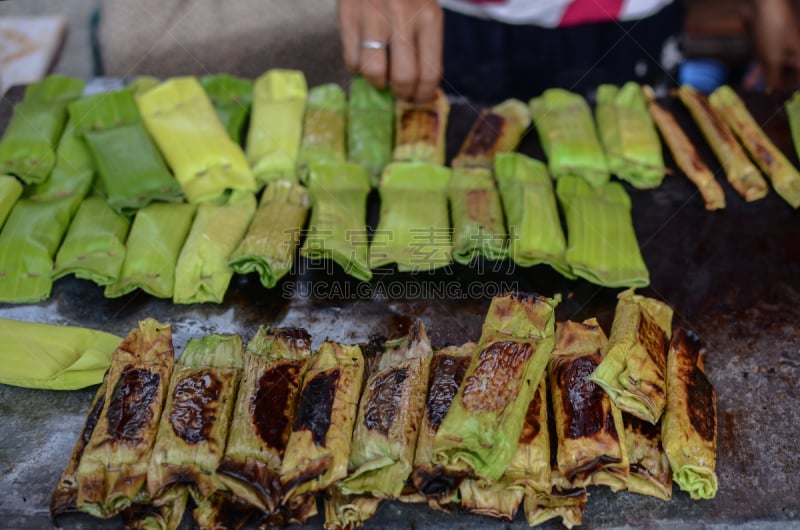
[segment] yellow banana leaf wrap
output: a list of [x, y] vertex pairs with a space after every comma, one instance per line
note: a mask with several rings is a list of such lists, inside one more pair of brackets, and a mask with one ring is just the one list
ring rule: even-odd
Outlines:
[[656, 424], [661, 416], [666, 405], [665, 383], [666, 357], [671, 332], [672, 310], [668, 305], [655, 299], [635, 294], [633, 288], [619, 294], [607, 349], [602, 362], [590, 377], [591, 381], [602, 387], [614, 403], [620, 409], [652, 424]]
[[543, 163], [518, 153], [498, 153], [495, 159], [495, 173], [502, 198], [509, 232], [509, 254], [516, 264], [525, 267], [533, 266], [542, 263], [548, 264], [561, 274], [571, 279], [576, 278], [566, 260], [566, 240], [561, 226], [551, 177]]
[[171, 327], [149, 318], [141, 321], [115, 350], [106, 380], [107, 388], [99, 418], [81, 457], [77, 472], [78, 491], [77, 504], [86, 512], [97, 517], [108, 518], [127, 508], [143, 494], [151, 452], [156, 439], [156, 433], [166, 397], [174, 362]]
[[785, 109], [788, 119], [790, 127], [790, 131], [793, 139], [796, 153], [798, 158], [800, 158], [800, 91], [797, 91], [785, 104]]
[[57, 75], [52, 75], [27, 87], [23, 101], [14, 106], [13, 113], [0, 142], [0, 166], [3, 172], [14, 174], [27, 184], [34, 184], [46, 181], [54, 167], [56, 162], [56, 148], [67, 121], [67, 106], [81, 95], [85, 84], [83, 80]]
[[547, 156], [549, 169], [554, 178], [558, 179], [566, 175], [578, 175], [584, 178], [594, 187], [601, 187], [609, 181], [610, 175], [607, 161], [598, 136], [589, 106], [581, 95], [563, 89], [555, 88], [546, 90], [542, 95], [530, 101], [531, 113], [543, 148]]
[[557, 181], [556, 193], [566, 218], [568, 241], [566, 256], [567, 262], [574, 274], [595, 284], [607, 287], [643, 287], [649, 284], [649, 272], [642, 256], [633, 225], [630, 198], [620, 183], [610, 182], [598, 188], [594, 188], [579, 176], [564, 176]]
[[623, 421], [626, 432], [625, 436], [630, 463], [630, 471], [628, 487], [628, 491], [639, 494], [652, 496], [667, 501], [672, 498], [672, 478], [668, 460], [661, 442], [661, 424], [653, 425], [627, 413], [623, 413]]
[[290, 434], [281, 468], [281, 481], [285, 490], [284, 502], [291, 502], [292, 498], [326, 489], [347, 475], [347, 467], [351, 449], [351, 441], [364, 374], [364, 359], [359, 346], [344, 345], [333, 342], [325, 342], [317, 352], [305, 375], [292, 422]]
[[178, 487], [171, 490], [158, 500], [158, 504], [149, 503], [141, 504], [133, 504], [121, 513], [123, 522], [126, 530], [171, 530], [179, 528], [182, 519], [185, 512], [189, 495], [188, 489], [184, 487]]
[[516, 99], [509, 99], [489, 109], [483, 109], [468, 134], [458, 153], [452, 161], [452, 167], [482, 167], [488, 169], [492, 169], [496, 154], [502, 153], [513, 152], [516, 148], [531, 122], [530, 108], [524, 103]]
[[376, 513], [382, 499], [380, 499], [366, 495], [344, 495], [334, 486], [328, 492], [324, 502], [324, 511], [325, 517], [324, 526], [325, 530], [354, 530], [361, 527], [371, 517]]
[[446, 96], [441, 90], [437, 90], [435, 99], [427, 103], [419, 103], [400, 100], [396, 100], [395, 111], [395, 144], [392, 157], [396, 161], [415, 161], [441, 165], [445, 164], [446, 150], [446, 132], [450, 109], [450, 105]]
[[376, 88], [363, 77], [354, 77], [350, 84], [347, 112], [347, 140], [348, 160], [365, 168], [370, 178], [371, 185], [377, 187], [382, 170], [392, 159], [394, 127], [394, 100], [390, 90]]
[[478, 167], [463, 167], [453, 169], [449, 190], [449, 198], [453, 227], [453, 258], [458, 263], [468, 265], [474, 257], [481, 256], [491, 260], [500, 260], [508, 256], [507, 237], [500, 198], [491, 170]]
[[267, 288], [272, 288], [292, 267], [302, 228], [305, 223], [309, 207], [308, 193], [305, 188], [291, 181], [274, 181], [269, 184], [263, 192], [258, 206], [246, 234], [229, 258], [229, 265], [238, 274], [258, 273], [262, 285]]
[[0, 227], [2, 227], [13, 207], [22, 194], [23, 186], [15, 177], [8, 175], [0, 175]]
[[208, 302], [222, 303], [234, 271], [228, 264], [230, 256], [244, 236], [257, 207], [257, 202], [253, 193], [246, 191], [232, 193], [223, 204], [203, 203], [199, 205], [191, 228], [178, 258], [175, 270], [175, 286], [173, 296], [173, 302], [182, 304]]
[[253, 81], [225, 74], [203, 76], [199, 81], [214, 106], [218, 119], [225, 128], [232, 141], [239, 146], [242, 134], [252, 103]]
[[715, 498], [718, 488], [718, 479], [716, 474], [717, 444], [717, 411], [715, 390], [702, 369], [701, 357], [704, 352], [699, 338], [682, 328], [675, 328], [667, 358], [667, 405], [662, 422], [662, 443], [668, 459], [674, 481], [695, 500]]
[[253, 89], [253, 100], [246, 145], [246, 156], [260, 185], [275, 180], [296, 180], [296, 163], [303, 133], [303, 121], [308, 93], [307, 83], [302, 71], [273, 69], [256, 79]]
[[219, 120], [211, 102], [197, 79], [193, 77], [177, 77], [169, 80], [137, 96], [136, 100], [144, 123], [175, 175], [188, 202], [196, 203], [221, 199], [229, 191], [244, 191], [255, 192], [258, 187], [242, 148], [229, 137], [225, 128]]
[[380, 186], [380, 220], [370, 245], [370, 265], [373, 270], [395, 262], [399, 271], [427, 271], [448, 265], [452, 262], [452, 238], [447, 205], [447, 192], [452, 172], [446, 167], [420, 162], [396, 162], [385, 167]]
[[117, 281], [106, 286], [104, 293], [107, 298], [120, 297], [139, 288], [155, 297], [172, 299], [174, 293], [175, 281], [175, 269], [179, 254], [192, 224], [196, 207], [186, 203], [153, 203], [138, 211], [134, 219], [126, 244], [126, 253], [121, 273]]
[[498, 480], [512, 461], [524, 426], [526, 412], [544, 373], [554, 342], [554, 309], [559, 301], [534, 295], [507, 294], [493, 298], [485, 320], [477, 351], [453, 402], [435, 437], [434, 448], [434, 462], [447, 468], [468, 469], [478, 479]]
[[303, 175], [310, 164], [325, 162], [346, 162], [346, 96], [344, 91], [338, 84], [329, 83], [314, 87], [309, 91], [303, 123], [303, 136], [298, 156], [298, 164], [303, 170]]
[[315, 163], [310, 166], [307, 182], [311, 205], [311, 218], [301, 251], [303, 255], [315, 260], [331, 259], [340, 266], [350, 275], [362, 281], [369, 281], [372, 275], [368, 262], [368, 237], [366, 225], [367, 207], [367, 196], [370, 190], [369, 178], [365, 169], [361, 166], [351, 163]]
[[222, 335], [212, 334], [199, 339], [190, 339], [176, 363], [147, 473], [148, 494], [153, 498], [159, 497], [175, 486], [188, 485], [194, 494], [204, 499], [223, 486], [215, 472], [223, 456], [233, 413], [233, 407], [244, 364], [243, 342], [238, 335]]
[[523, 500], [524, 494], [522, 490], [511, 490], [498, 483], [492, 483], [482, 486], [479, 481], [468, 478], [461, 482], [459, 486], [461, 512], [497, 518], [507, 521], [513, 521], [515, 515]]

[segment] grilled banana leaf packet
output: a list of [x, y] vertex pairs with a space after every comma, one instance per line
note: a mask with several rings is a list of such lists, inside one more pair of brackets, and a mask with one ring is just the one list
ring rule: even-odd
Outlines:
[[682, 328], [675, 328], [667, 358], [667, 405], [662, 422], [662, 443], [668, 459], [674, 481], [695, 500], [715, 498], [718, 487], [718, 479], [715, 471], [717, 454], [717, 411], [715, 390], [702, 369], [703, 347], [698, 337]]
[[229, 264], [235, 273], [242, 274], [257, 272], [262, 285], [267, 288], [272, 288], [292, 267], [302, 228], [305, 223], [309, 208], [309, 202], [307, 190], [293, 181], [272, 181], [263, 192], [257, 209], [244, 237], [230, 256]]
[[120, 297], [139, 288], [151, 295], [160, 298], [173, 298], [175, 283], [175, 269], [179, 254], [192, 224], [196, 209], [194, 205], [183, 203], [153, 203], [140, 210], [136, 215], [129, 233], [126, 245], [126, 253], [121, 273], [117, 281], [106, 286], [104, 293], [107, 298]]
[[798, 157], [800, 158], [800, 91], [797, 91], [785, 104], [785, 109], [789, 122], [791, 135], [794, 141], [795, 150]]
[[172, 373], [174, 361], [171, 327], [149, 318], [139, 322], [114, 353], [106, 381], [107, 389], [97, 423], [89, 438], [77, 469], [78, 496], [77, 503], [81, 510], [97, 517], [108, 518], [127, 508], [141, 497], [147, 476], [148, 466]]
[[508, 255], [507, 237], [500, 198], [491, 170], [478, 167], [462, 167], [453, 169], [449, 190], [449, 199], [453, 224], [453, 259], [458, 263], [467, 265], [475, 258], [481, 256], [491, 260], [502, 260]]
[[512, 522], [522, 502], [524, 497], [524, 491], [517, 489], [508, 489], [496, 482], [486, 486], [481, 486], [479, 481], [468, 478], [463, 480], [459, 486], [459, 491], [461, 502], [461, 512], [477, 515], [482, 515]]
[[549, 169], [554, 178], [558, 179], [566, 175], [578, 175], [584, 178], [594, 187], [601, 187], [609, 181], [610, 175], [607, 161], [598, 137], [589, 106], [581, 95], [561, 89], [555, 88], [546, 90], [542, 95], [530, 101], [531, 113], [544, 150], [547, 156]]
[[237, 389], [244, 365], [243, 345], [239, 335], [220, 335], [212, 334], [199, 339], [191, 339], [176, 363], [147, 473], [147, 485], [149, 496], [157, 499], [171, 488], [181, 485], [190, 486], [193, 496], [205, 498], [223, 486], [215, 472], [223, 456], [230, 426]]
[[650, 284], [649, 272], [644, 262], [633, 225], [630, 199], [621, 183], [610, 182], [598, 188], [594, 188], [580, 176], [562, 176], [557, 182], [556, 193], [565, 215], [568, 237], [566, 260], [574, 274], [595, 284], [607, 287], [642, 287]]
[[348, 160], [365, 168], [370, 178], [371, 185], [377, 187], [382, 170], [391, 161], [393, 145], [394, 125], [394, 99], [390, 90], [376, 88], [363, 77], [356, 77], [351, 80], [347, 110], [347, 142]]
[[496, 154], [514, 151], [531, 122], [530, 108], [524, 102], [514, 99], [509, 99], [489, 109], [482, 110], [467, 136], [458, 153], [452, 161], [452, 167], [480, 167], [492, 169]]
[[308, 93], [307, 83], [304, 74], [300, 71], [292, 70], [272, 69], [256, 79], [253, 89], [253, 101], [246, 145], [246, 154], [258, 183], [262, 185], [273, 180], [296, 180], [296, 162], [303, 132], [303, 121]]
[[305, 374], [281, 468], [281, 481], [285, 491], [284, 502], [291, 502], [292, 498], [327, 489], [347, 475], [347, 467], [351, 449], [351, 442], [364, 374], [364, 359], [359, 346], [345, 345], [333, 342], [325, 342], [319, 349]]
[[370, 265], [373, 270], [395, 262], [399, 271], [429, 271], [452, 263], [452, 251], [451, 232], [447, 204], [447, 192], [452, 172], [446, 167], [420, 162], [391, 163], [385, 168], [380, 185], [381, 206], [379, 223], [370, 245]]
[[254, 519], [257, 514], [253, 507], [232, 497], [226, 492], [216, 492], [207, 498], [195, 500], [195, 505], [192, 514], [196, 527], [202, 530], [241, 530], [250, 520]]
[[366, 382], [360, 402], [353, 434], [348, 476], [337, 485], [345, 495], [361, 495], [368, 494], [375, 497], [395, 499], [399, 497], [411, 472], [419, 427], [424, 413], [432, 350], [424, 325], [421, 321], [415, 321], [406, 337], [386, 342], [384, 350], [376, 360], [375, 369]]
[[639, 494], [651, 496], [667, 501], [672, 498], [672, 478], [668, 460], [661, 442], [661, 424], [654, 425], [627, 413], [623, 413], [623, 421], [625, 428], [625, 437], [630, 464], [628, 491]]
[[559, 301], [538, 296], [509, 293], [493, 299], [486, 317], [476, 354], [454, 399], [435, 437], [434, 448], [434, 463], [458, 470], [466, 467], [477, 479], [499, 480], [512, 460], [525, 422], [525, 414], [544, 373], [554, 342], [554, 309]]
[[509, 232], [509, 254], [517, 265], [528, 267], [543, 263], [548, 264], [561, 274], [569, 278], [576, 278], [566, 260], [566, 241], [559, 217], [552, 181], [543, 163], [518, 153], [498, 153], [495, 159], [495, 172], [506, 215]]
[[13, 207], [22, 194], [23, 186], [15, 177], [8, 175], [0, 175], [0, 227], [2, 227]]
[[436, 98], [427, 103], [420, 103], [397, 100], [395, 108], [395, 144], [392, 157], [396, 161], [415, 161], [441, 165], [445, 164], [446, 148], [446, 131], [450, 108], [449, 100], [441, 90], [437, 90]]
[[350, 275], [362, 281], [369, 281], [372, 276], [368, 261], [368, 237], [366, 225], [367, 209], [367, 196], [370, 190], [369, 178], [365, 169], [361, 166], [351, 163], [315, 163], [310, 165], [307, 182], [311, 205], [311, 217], [301, 252], [305, 256], [316, 261], [331, 259], [340, 266]]
[[179, 528], [182, 519], [186, 509], [189, 495], [188, 488], [180, 487], [171, 490], [158, 500], [157, 504], [149, 502], [141, 504], [133, 504], [121, 513], [126, 530], [171, 530]]
[[365, 495], [344, 495], [334, 486], [329, 491], [324, 501], [324, 511], [325, 517], [324, 526], [325, 530], [354, 530], [360, 527], [377, 512], [381, 499]]
[[621, 411], [615, 406], [600, 386], [594, 383], [588, 378], [600, 363], [607, 343], [607, 338], [594, 318], [580, 323], [568, 321], [557, 324], [556, 345], [548, 366], [548, 381], [551, 392], [556, 433], [558, 443], [557, 458], [559, 470], [569, 482], [578, 487], [590, 485], [607, 485], [614, 491], [626, 489], [629, 477], [629, 462]]
[[26, 184], [34, 184], [43, 182], [48, 178], [56, 163], [56, 148], [67, 121], [67, 106], [81, 95], [85, 85], [83, 80], [57, 75], [52, 75], [27, 87], [23, 101], [14, 106], [13, 113], [0, 142], [0, 162], [4, 171], [16, 175]]
[[654, 425], [658, 422], [666, 405], [665, 383], [666, 357], [671, 332], [672, 310], [668, 305], [654, 299], [635, 294], [633, 288], [619, 294], [607, 349], [602, 362], [590, 377], [591, 381], [603, 388], [618, 408]]
[[309, 165], [314, 163], [329, 162], [346, 162], [346, 96], [344, 91], [338, 84], [330, 83], [314, 87], [309, 92], [303, 124], [303, 135], [298, 157], [301, 176], [305, 176]]
[[796, 209], [800, 207], [800, 173], [782, 152], [768, 137], [750, 113], [740, 98], [733, 89], [728, 86], [721, 86], [708, 97], [711, 105], [725, 121], [764, 173], [770, 179], [775, 190], [789, 205]]
[[280, 471], [291, 428], [297, 396], [300, 390], [303, 377], [311, 359], [311, 337], [304, 329], [290, 328], [269, 330], [262, 327], [248, 344], [245, 354], [245, 366], [236, 401], [225, 454], [217, 470], [218, 478], [235, 496], [266, 514], [274, 524], [301, 524], [317, 512], [313, 495], [296, 497], [290, 504], [283, 505], [283, 489], [280, 482]]
[[247, 120], [252, 102], [253, 86], [253, 81], [225, 74], [203, 76], [199, 81], [213, 105], [219, 120], [226, 130], [232, 141], [238, 145], [240, 144], [244, 127]]

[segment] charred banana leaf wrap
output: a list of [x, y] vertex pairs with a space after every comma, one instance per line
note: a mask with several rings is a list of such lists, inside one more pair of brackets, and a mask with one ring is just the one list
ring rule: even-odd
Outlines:
[[625, 426], [625, 437], [630, 463], [630, 472], [628, 486], [628, 491], [651, 496], [667, 501], [672, 498], [672, 478], [668, 460], [661, 441], [661, 424], [653, 425], [627, 413], [623, 413], [623, 422]]
[[253, 81], [225, 74], [203, 76], [199, 81], [214, 106], [218, 118], [226, 130], [230, 138], [238, 145], [252, 104]]
[[500, 196], [490, 169], [476, 167], [472, 168], [453, 168], [449, 191], [450, 210], [453, 222], [453, 259], [458, 263], [467, 265], [476, 257], [481, 256], [491, 260], [501, 260], [507, 256], [507, 238]]
[[381, 499], [365, 495], [344, 495], [334, 486], [329, 492], [324, 501], [324, 513], [325, 517], [324, 526], [325, 530], [352, 530], [360, 527], [377, 512]]
[[394, 127], [394, 100], [390, 90], [376, 88], [363, 77], [356, 77], [351, 81], [347, 111], [347, 138], [348, 160], [365, 168], [370, 177], [371, 184], [377, 187], [382, 170], [392, 159]]
[[171, 490], [158, 500], [158, 504], [148, 503], [134, 504], [122, 511], [121, 516], [126, 530], [169, 530], [179, 528], [182, 519], [186, 509], [189, 495], [189, 490], [183, 486]]
[[417, 161], [441, 165], [445, 164], [446, 146], [446, 131], [450, 108], [449, 101], [442, 91], [438, 90], [435, 99], [427, 103], [419, 103], [396, 100], [395, 143], [393, 154], [393, 161]]
[[338, 84], [330, 83], [314, 87], [309, 92], [303, 124], [303, 135], [298, 158], [298, 163], [302, 170], [300, 174], [304, 174], [309, 164], [324, 162], [346, 162], [346, 96], [344, 91]]
[[452, 167], [471, 167], [475, 166], [491, 169], [496, 155], [500, 153], [511, 152], [515, 150], [531, 121], [530, 109], [524, 102], [514, 99], [509, 99], [489, 109], [482, 110], [467, 136], [458, 153], [452, 162]]
[[19, 198], [22, 194], [23, 186], [15, 177], [8, 175], [0, 175], [0, 226], [1, 228]]

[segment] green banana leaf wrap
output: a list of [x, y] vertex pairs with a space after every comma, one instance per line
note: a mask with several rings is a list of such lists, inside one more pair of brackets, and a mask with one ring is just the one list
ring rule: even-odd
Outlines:
[[144, 489], [150, 457], [167, 392], [174, 362], [171, 328], [148, 317], [140, 322], [114, 351], [106, 382], [107, 388], [99, 418], [84, 449], [77, 471], [78, 492], [77, 503], [81, 510], [97, 517], [108, 518], [131, 506], [137, 500], [147, 495]]
[[137, 76], [129, 83], [124, 87], [132, 92], [136, 95], [144, 93], [157, 86], [161, 83], [161, 80], [153, 76]]
[[363, 77], [354, 77], [350, 84], [347, 111], [347, 139], [348, 161], [362, 165], [370, 176], [372, 186], [377, 187], [382, 170], [391, 161], [393, 147], [394, 125], [394, 99], [389, 89], [377, 89]]
[[70, 117], [74, 122], [77, 133], [82, 136], [102, 181], [102, 190], [109, 203], [116, 211], [129, 215], [154, 200], [175, 200], [181, 197], [180, 185], [170, 173], [158, 149], [145, 128], [131, 88], [118, 91], [98, 94], [76, 101], [69, 106]]
[[794, 143], [796, 153], [799, 159], [800, 157], [800, 91], [797, 91], [785, 104], [785, 109], [788, 119], [791, 133]]
[[0, 227], [2, 227], [13, 207], [22, 194], [23, 186], [15, 177], [8, 175], [0, 175]]
[[178, 258], [175, 270], [175, 286], [173, 296], [173, 302], [182, 304], [208, 302], [221, 303], [233, 275], [233, 270], [228, 263], [230, 256], [244, 236], [256, 210], [257, 202], [253, 193], [237, 191], [230, 195], [224, 204], [203, 203], [199, 205], [191, 228]]
[[0, 334], [4, 341], [4, 346], [0, 351], [0, 383], [22, 387], [61, 390], [69, 390], [82, 388], [100, 383], [111, 361], [112, 353], [122, 340], [118, 337], [108, 333], [84, 328], [0, 319]]
[[295, 252], [299, 242], [300, 234], [308, 213], [309, 201], [307, 191], [298, 184], [288, 181], [275, 181], [268, 184], [262, 195], [260, 202], [245, 236], [231, 255], [229, 263], [234, 272], [241, 274], [258, 272], [262, 285], [267, 288], [272, 288], [292, 268]]
[[593, 383], [588, 377], [600, 363], [607, 344], [607, 338], [594, 318], [581, 323], [566, 321], [557, 325], [555, 347], [548, 365], [548, 384], [550, 388], [557, 441], [557, 462], [559, 470], [569, 482], [578, 487], [593, 485], [608, 485], [614, 492], [626, 489], [629, 477], [629, 462], [621, 411], [612, 402], [600, 386]]
[[189, 495], [188, 489], [184, 487], [177, 487], [164, 494], [157, 502], [141, 504], [133, 504], [121, 513], [126, 530], [173, 530], [179, 528], [182, 519], [185, 512]]
[[301, 168], [301, 175], [305, 175], [308, 164], [324, 162], [346, 162], [346, 110], [347, 105], [345, 92], [338, 84], [330, 83], [314, 87], [309, 91], [303, 123], [303, 136], [298, 156], [298, 164]]
[[566, 260], [574, 274], [593, 283], [607, 287], [643, 287], [649, 284], [649, 272], [643, 260], [633, 225], [630, 199], [620, 183], [610, 182], [599, 188], [594, 188], [579, 176], [564, 176], [556, 182], [556, 193], [565, 215], [568, 237]]
[[211, 334], [199, 339], [191, 339], [176, 362], [147, 473], [147, 489], [151, 498], [158, 498], [169, 489], [179, 485], [187, 485], [197, 497], [205, 498], [223, 486], [215, 472], [223, 456], [233, 412], [233, 407], [244, 364], [244, 350], [240, 336]]
[[271, 331], [262, 326], [249, 343], [245, 352], [245, 366], [236, 401], [225, 454], [217, 470], [218, 477], [235, 496], [270, 516], [275, 524], [301, 524], [317, 511], [313, 495], [296, 497], [290, 504], [282, 504], [284, 491], [280, 482], [281, 465], [290, 433], [296, 400], [299, 393], [303, 377], [311, 359], [311, 337], [304, 329], [286, 328]]
[[345, 272], [362, 281], [369, 281], [372, 275], [368, 262], [368, 237], [366, 225], [367, 196], [370, 190], [370, 185], [366, 170], [361, 166], [350, 163], [317, 163], [311, 164], [307, 182], [311, 205], [311, 218], [301, 251], [303, 255], [315, 260], [331, 259], [343, 268]]
[[555, 88], [547, 90], [540, 96], [530, 101], [531, 113], [544, 150], [547, 156], [549, 169], [554, 178], [558, 179], [566, 175], [578, 175], [584, 178], [594, 187], [601, 187], [609, 181], [610, 175], [607, 161], [599, 140], [589, 106], [581, 95]]
[[602, 387], [618, 408], [652, 424], [656, 424], [661, 416], [666, 405], [665, 382], [666, 356], [671, 333], [672, 309], [665, 303], [636, 294], [633, 288], [619, 294], [607, 349], [603, 351], [604, 359], [590, 377], [592, 382]]
[[291, 502], [292, 498], [327, 489], [347, 475], [347, 467], [351, 449], [351, 441], [364, 374], [364, 359], [359, 346], [344, 345], [332, 342], [325, 342], [315, 355], [305, 375], [292, 422], [291, 429], [281, 468], [281, 481], [285, 490], [284, 502]]
[[370, 495], [374, 497], [395, 499], [400, 496], [412, 469], [418, 430], [425, 408], [426, 396], [432, 350], [424, 325], [421, 321], [415, 321], [407, 336], [385, 343], [383, 352], [378, 356], [374, 370], [367, 380], [360, 402], [352, 440], [348, 476], [339, 482], [338, 487], [346, 495]]
[[239, 146], [242, 137], [242, 133], [252, 104], [253, 81], [225, 74], [203, 76], [199, 81], [214, 106], [218, 118], [226, 130], [230, 138]]
[[128, 234], [131, 222], [129, 218], [114, 211], [102, 197], [89, 197], [82, 202], [57, 253], [53, 273], [54, 280], [73, 273], [78, 278], [90, 280], [101, 286], [105, 286], [114, 283], [119, 277], [125, 257], [125, 240]]
[[435, 437], [434, 446], [434, 462], [448, 469], [462, 470], [466, 467], [477, 479], [498, 480], [512, 461], [524, 426], [527, 409], [542, 378], [554, 341], [554, 309], [559, 301], [533, 295], [506, 294], [493, 299], [485, 320], [476, 355], [473, 359], [455, 398]]
[[468, 134], [458, 153], [452, 161], [452, 167], [483, 167], [491, 170], [496, 154], [514, 151], [531, 122], [530, 108], [524, 103], [516, 99], [509, 99], [489, 109], [483, 109]]
[[667, 376], [666, 380], [667, 404], [662, 421], [662, 443], [670, 465], [673, 480], [695, 500], [714, 498], [718, 489], [718, 479], [715, 471], [717, 455], [717, 411], [715, 390], [702, 369], [702, 357], [704, 350], [699, 338], [680, 327], [674, 329], [667, 358]]
[[444, 165], [446, 154], [446, 132], [450, 109], [450, 105], [446, 96], [441, 90], [437, 90], [436, 98], [426, 103], [420, 103], [400, 100], [396, 100], [395, 111], [395, 144], [392, 156], [394, 161], [415, 161], [433, 164]]
[[668, 460], [661, 443], [661, 424], [653, 425], [627, 413], [623, 413], [623, 421], [625, 428], [625, 437], [630, 463], [630, 472], [628, 486], [628, 491], [639, 494], [651, 496], [667, 501], [672, 498], [672, 479]]
[[27, 87], [23, 101], [15, 105], [12, 116], [0, 142], [0, 168], [5, 173], [14, 174], [27, 184], [43, 183], [48, 177], [56, 164], [56, 148], [67, 121], [67, 105], [81, 95], [85, 84], [83, 80], [57, 75], [53, 75]]
[[473, 168], [453, 168], [449, 189], [449, 198], [453, 227], [453, 258], [457, 263], [468, 265], [474, 257], [481, 256], [491, 260], [502, 260], [508, 255], [507, 238], [500, 198], [491, 170], [477, 167]]
[[244, 153], [239, 145], [230, 139], [225, 128], [218, 118], [211, 102], [197, 79], [193, 77], [177, 77], [135, 97], [144, 123], [176, 177], [188, 202], [197, 203], [222, 199], [230, 191], [257, 191], [257, 185]]
[[800, 173], [788, 159], [781, 150], [776, 147], [753, 117], [743, 102], [734, 90], [728, 86], [721, 86], [710, 95], [709, 100], [712, 107], [725, 121], [764, 173], [770, 180], [776, 192], [795, 209], [800, 208]]
[[232, 497], [226, 492], [217, 492], [206, 498], [193, 498], [196, 507], [191, 512], [196, 527], [205, 530], [240, 530], [252, 519], [256, 519], [258, 515], [257, 511], [250, 506]]
[[380, 219], [370, 246], [370, 265], [373, 270], [395, 262], [399, 271], [426, 271], [449, 265], [452, 261], [452, 251], [451, 232], [447, 204], [447, 195], [451, 174], [448, 168], [422, 162], [403, 162], [389, 164], [384, 170], [380, 187]]
[[74, 121], [70, 120], [67, 124], [61, 137], [56, 154], [56, 164], [48, 179], [45, 182], [25, 187], [24, 197], [35, 201], [49, 201], [72, 197], [75, 201], [73, 205], [75, 209], [90, 189], [95, 178], [96, 172], [94, 163], [84, 141], [77, 130]]
[[122, 296], [138, 288], [158, 298], [172, 298], [174, 293], [176, 264], [183, 244], [191, 227], [196, 207], [185, 203], [153, 203], [138, 211], [134, 220], [127, 240], [125, 258], [119, 280], [106, 286], [104, 293], [106, 297], [113, 298]]
[[518, 153], [498, 153], [495, 159], [495, 173], [505, 212], [509, 233], [509, 254], [516, 264], [525, 267], [546, 263], [564, 276], [572, 279], [576, 277], [566, 260], [566, 242], [559, 217], [552, 181], [543, 163]]
[[253, 89], [253, 101], [246, 145], [246, 155], [257, 180], [261, 185], [273, 180], [296, 180], [296, 163], [303, 133], [303, 121], [308, 93], [307, 83], [302, 71], [273, 69], [264, 74], [255, 81]]
[[364, 523], [376, 513], [382, 499], [380, 499], [366, 495], [344, 495], [334, 487], [329, 490], [324, 502], [324, 530], [354, 530], [361, 527]]
[[640, 189], [656, 188], [660, 185], [666, 173], [660, 140], [647, 106], [641, 86], [635, 82], [629, 82], [621, 87], [605, 84], [598, 87], [595, 114], [600, 139], [603, 146], [610, 171], [621, 179]]

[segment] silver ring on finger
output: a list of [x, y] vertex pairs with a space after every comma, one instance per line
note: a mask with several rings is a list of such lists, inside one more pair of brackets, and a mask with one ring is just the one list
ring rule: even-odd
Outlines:
[[363, 49], [384, 50], [389, 46], [385, 43], [380, 41], [374, 40], [365, 40], [361, 42], [361, 48]]

